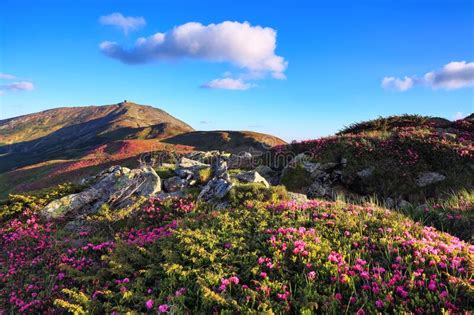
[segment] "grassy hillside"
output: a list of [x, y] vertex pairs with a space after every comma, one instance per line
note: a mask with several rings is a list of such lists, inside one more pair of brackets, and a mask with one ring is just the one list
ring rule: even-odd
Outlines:
[[[340, 185], [350, 192], [365, 195], [375, 195], [381, 198], [399, 198], [415, 202], [421, 202], [430, 197], [440, 197], [445, 193], [473, 188], [474, 182], [474, 124], [467, 119], [453, 122], [438, 118], [405, 115], [374, 120], [355, 124], [344, 129], [334, 136], [281, 146], [274, 149], [275, 158], [272, 163], [278, 162], [278, 156], [293, 156], [305, 152], [311, 161], [321, 163], [341, 163], [344, 159], [347, 163], [340, 170]], [[422, 174], [435, 172], [445, 179], [435, 183], [420, 186], [419, 179]], [[304, 185], [309, 175], [303, 172], [291, 180], [295, 181], [294, 189], [298, 189], [298, 184]]]
[[123, 102], [115, 105], [60, 108], [0, 121], [0, 143], [4, 144], [0, 149], [0, 173], [15, 168], [47, 161], [54, 159], [64, 159], [79, 158], [88, 151], [100, 146], [117, 140], [134, 139], [159, 139], [194, 130], [190, 126], [159, 109], [127, 102]]
[[77, 314], [98, 313], [174, 313], [185, 314], [208, 313], [294, 313], [301, 314], [324, 313], [462, 313], [472, 309], [473, 294], [472, 271], [472, 246], [452, 236], [414, 222], [399, 213], [371, 205], [359, 206], [344, 203], [315, 200], [300, 204], [284, 201], [258, 201], [250, 195], [238, 205], [218, 210], [207, 204], [195, 202], [192, 198], [159, 200], [154, 199], [112, 212], [105, 206], [96, 215], [90, 215], [81, 227], [71, 232], [65, 228], [68, 218], [46, 222], [34, 212], [49, 200], [67, 193], [71, 188], [63, 187], [42, 197], [17, 196], [1, 208], [3, 221], [0, 231], [0, 309], [10, 312], [52, 313], [67, 312]]

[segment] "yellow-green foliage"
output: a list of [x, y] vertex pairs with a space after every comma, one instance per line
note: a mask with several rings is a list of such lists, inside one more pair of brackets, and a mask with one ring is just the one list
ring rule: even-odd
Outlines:
[[67, 289], [63, 289], [62, 292], [72, 301], [70, 302], [63, 299], [56, 299], [53, 304], [63, 309], [72, 314], [77, 315], [84, 315], [89, 313], [83, 309], [89, 307], [90, 303], [90, 298], [81, 291], [77, 292], [75, 290]]
[[166, 179], [171, 177], [176, 176], [175, 171], [174, 173], [175, 167], [167, 166], [159, 166], [159, 167], [155, 169], [156, 173], [158, 174], [161, 179]]
[[199, 182], [205, 184], [203, 183], [207, 183], [210, 179], [212, 175], [212, 171], [211, 168], [203, 168], [198, 171], [198, 174]]
[[229, 201], [232, 205], [243, 205], [246, 201], [253, 202], [273, 202], [281, 200], [286, 200], [288, 196], [285, 186], [271, 186], [270, 188], [266, 188], [263, 183], [236, 183], [229, 193], [228, 197]]
[[79, 191], [82, 187], [68, 183], [49, 189], [43, 190], [28, 194], [10, 194], [7, 200], [0, 203], [0, 221], [9, 218], [27, 208], [32, 210], [36, 210], [47, 205], [51, 201], [58, 199], [62, 197]]

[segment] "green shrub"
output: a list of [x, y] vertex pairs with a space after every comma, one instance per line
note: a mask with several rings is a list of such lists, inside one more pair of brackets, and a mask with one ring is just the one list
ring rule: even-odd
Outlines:
[[36, 210], [45, 206], [52, 201], [67, 195], [75, 193], [83, 189], [83, 187], [69, 183], [65, 183], [53, 188], [46, 189], [27, 194], [10, 194], [7, 200], [0, 203], [0, 222], [4, 220], [8, 219], [27, 208], [27, 209]]
[[266, 188], [262, 183], [238, 183], [233, 187], [229, 193], [228, 198], [229, 201], [232, 205], [237, 206], [245, 204], [246, 201], [255, 202], [266, 202], [271, 201], [275, 202], [281, 200], [288, 200], [288, 195], [285, 186], [271, 186], [270, 188]]
[[289, 191], [296, 192], [306, 193], [307, 187], [311, 185], [313, 181], [309, 172], [305, 170], [301, 163], [293, 166], [286, 168], [283, 172], [281, 179], [281, 184], [285, 186]]

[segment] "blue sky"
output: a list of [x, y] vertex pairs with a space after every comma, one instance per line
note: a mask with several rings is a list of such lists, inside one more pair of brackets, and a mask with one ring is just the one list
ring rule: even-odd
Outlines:
[[[192, 1], [84, 1], [3, 0], [0, 5], [0, 73], [4, 74], [0, 82], [0, 119], [62, 106], [99, 105], [116, 103], [124, 99], [161, 108], [201, 130], [225, 129], [252, 130], [274, 134], [286, 140], [311, 139], [330, 134], [353, 122], [392, 114], [411, 113], [440, 116], [451, 119], [474, 112], [474, 94], [472, 72], [474, 57], [474, 1], [383, 1]], [[256, 66], [237, 56], [228, 57], [229, 52], [222, 51], [222, 63], [215, 61], [221, 56], [196, 58], [171, 45], [172, 58], [156, 58], [145, 63], [133, 65], [122, 63], [118, 57], [107, 56], [98, 46], [105, 41], [115, 42], [121, 47], [131, 47], [139, 37], [148, 37], [158, 32], [164, 33], [188, 22], [199, 22], [205, 28], [212, 23], [219, 25], [225, 21], [248, 22], [252, 33], [258, 25], [276, 30], [276, 48], [270, 51], [271, 55], [281, 57], [287, 66], [282, 71], [270, 66], [254, 74]], [[115, 12], [127, 17], [142, 17], [147, 24], [125, 33], [123, 29], [102, 23], [98, 20]], [[221, 80], [228, 77], [245, 85], [245, 89], [233, 90], [201, 87], [215, 80]], [[275, 71], [285, 75], [286, 79], [271, 77]], [[257, 39], [255, 43], [237, 42], [241, 45], [261, 45]], [[35, 87], [13, 84], [29, 82]], [[6, 78], [6, 73], [17, 78]], [[424, 76], [433, 71], [433, 76]]]

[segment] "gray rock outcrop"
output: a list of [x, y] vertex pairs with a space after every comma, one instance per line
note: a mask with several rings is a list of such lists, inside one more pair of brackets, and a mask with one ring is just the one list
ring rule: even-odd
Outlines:
[[149, 197], [161, 191], [161, 179], [151, 167], [146, 167], [131, 170], [127, 168], [119, 166], [114, 166], [94, 177], [92, 186], [79, 193], [69, 195], [49, 203], [45, 208], [40, 211], [40, 215], [49, 219], [62, 217], [72, 212], [77, 216], [81, 216], [97, 212], [100, 207], [106, 203], [112, 207], [118, 207], [123, 206], [130, 202], [132, 197]]

